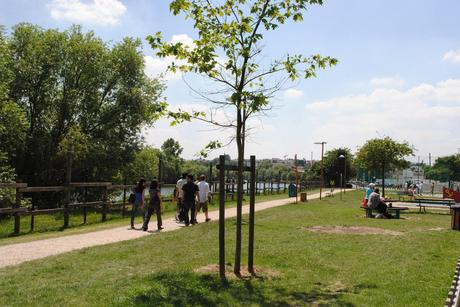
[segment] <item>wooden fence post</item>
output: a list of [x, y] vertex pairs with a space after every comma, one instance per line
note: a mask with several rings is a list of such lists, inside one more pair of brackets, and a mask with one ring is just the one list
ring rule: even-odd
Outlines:
[[250, 193], [249, 216], [249, 235], [248, 258], [248, 271], [253, 275], [255, 274], [254, 267], [254, 236], [255, 214], [255, 160], [255, 156], [250, 156]]
[[[83, 223], [86, 224], [87, 220], [87, 208], [86, 203], [83, 207]], [[84, 190], [84, 203], [88, 202], [87, 201], [87, 187], [85, 187]]]
[[108, 206], [107, 201], [108, 187], [107, 185], [103, 191], [103, 197], [102, 202], [103, 200], [102, 209], [102, 222], [105, 222], [107, 218], [107, 208]]
[[33, 197], [32, 199], [31, 215], [30, 226], [30, 232], [34, 231], [34, 219], [35, 201]]
[[[20, 232], [20, 217], [19, 212], [15, 212], [14, 215], [14, 234], [19, 234]], [[19, 209], [21, 205], [22, 194], [21, 193], [18, 187], [16, 187], [16, 193], [15, 204], [13, 205], [13, 209]]]
[[225, 156], [220, 154], [219, 169], [219, 228], [219, 274], [221, 278], [225, 278], [225, 193], [226, 189], [225, 176]]
[[68, 152], [67, 159], [66, 179], [65, 183], [66, 187], [65, 194], [65, 201], [63, 211], [64, 219], [63, 228], [67, 228], [69, 225], [69, 207], [71, 195], [70, 188], [72, 167], [72, 163], [74, 150], [74, 145], [72, 144], [71, 150]]
[[122, 213], [122, 217], [126, 216], [125, 215], [125, 213], [126, 207], [125, 209], [126, 203], [126, 191], [127, 179], [125, 175], [124, 181], [123, 196]]

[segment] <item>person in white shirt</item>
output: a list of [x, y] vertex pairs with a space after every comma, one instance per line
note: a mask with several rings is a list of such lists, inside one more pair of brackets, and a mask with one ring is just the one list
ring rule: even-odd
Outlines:
[[205, 221], [208, 222], [211, 220], [208, 215], [208, 208], [209, 200], [211, 196], [211, 193], [209, 185], [205, 180], [205, 176], [201, 175], [199, 178], [199, 182], [197, 183], [199, 190], [199, 198], [200, 200], [197, 205], [195, 213], [195, 223], [196, 221], [196, 217], [198, 212], [202, 209], [205, 215]]
[[186, 176], [187, 178], [187, 173], [183, 173], [181, 178], [177, 181], [176, 186], [176, 194], [175, 196], [177, 200], [176, 211], [176, 213], [175, 217], [176, 221], [182, 221], [185, 219], [181, 218], [181, 213], [183, 201], [183, 190], [182, 188], [187, 181]]

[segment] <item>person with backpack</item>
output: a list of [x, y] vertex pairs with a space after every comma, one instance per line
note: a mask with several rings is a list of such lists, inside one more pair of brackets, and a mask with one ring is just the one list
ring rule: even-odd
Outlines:
[[162, 227], [161, 209], [163, 205], [162, 202], [160, 190], [158, 188], [158, 180], [152, 180], [150, 184], [149, 192], [150, 196], [150, 200], [145, 211], [143, 225], [142, 230], [147, 232], [149, 222], [151, 217], [153, 213], [156, 213], [157, 221], [157, 226], [159, 231], [165, 228]]
[[[183, 191], [183, 206], [185, 213], [185, 226], [189, 226], [190, 222], [193, 226], [196, 222], [195, 220], [195, 216], [196, 204], [195, 199], [198, 198], [198, 202], [200, 202], [199, 194], [199, 190], [198, 186], [194, 182], [193, 175], [187, 175], [187, 183], [183, 185], [182, 189]], [[190, 218], [188, 214], [189, 210], [191, 211]]]
[[141, 178], [138, 183], [135, 189], [134, 197], [134, 201], [132, 206], [131, 215], [131, 229], [135, 229], [134, 224], [135, 217], [140, 207], [143, 211], [144, 207], [144, 194], [145, 184], [146, 182], [144, 178]]

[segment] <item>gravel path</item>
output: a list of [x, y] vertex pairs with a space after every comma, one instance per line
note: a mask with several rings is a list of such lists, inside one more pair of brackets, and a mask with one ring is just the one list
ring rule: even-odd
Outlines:
[[[18, 264], [29, 261], [89, 247], [102, 245], [134, 239], [153, 234], [150, 232], [145, 232], [137, 230], [132, 230], [127, 227], [121, 227], [75, 235], [71, 235], [23, 243], [0, 246], [0, 268]], [[292, 203], [295, 201], [291, 198], [256, 203], [255, 210], [259, 211]], [[184, 225], [176, 223], [174, 218], [162, 220], [164, 229], [162, 232], [173, 231], [184, 227]], [[236, 217], [236, 208], [228, 208], [225, 213], [226, 218]], [[218, 220], [219, 216], [219, 211], [209, 211], [209, 217], [214, 221]], [[149, 229], [156, 229], [156, 219], [153, 214], [152, 219], [149, 225]], [[243, 207], [243, 214], [249, 213], [249, 204]], [[308, 195], [308, 199], [312, 199], [319, 198], [319, 192], [318, 194]], [[203, 221], [204, 216], [201, 212], [198, 217], [198, 222]], [[135, 226], [138, 230], [141, 226], [140, 224]]]

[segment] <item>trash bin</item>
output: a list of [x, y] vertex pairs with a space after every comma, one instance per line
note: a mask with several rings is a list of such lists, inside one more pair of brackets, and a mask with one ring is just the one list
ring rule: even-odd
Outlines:
[[460, 203], [459, 205], [455, 205], [451, 207], [452, 211], [452, 229], [455, 230], [460, 230]]
[[292, 184], [291, 183], [288, 187], [288, 193], [289, 197], [296, 197], [297, 195], [297, 189], [296, 185]]
[[301, 202], [306, 202], [307, 200], [307, 193], [303, 192], [300, 193], [300, 198]]

